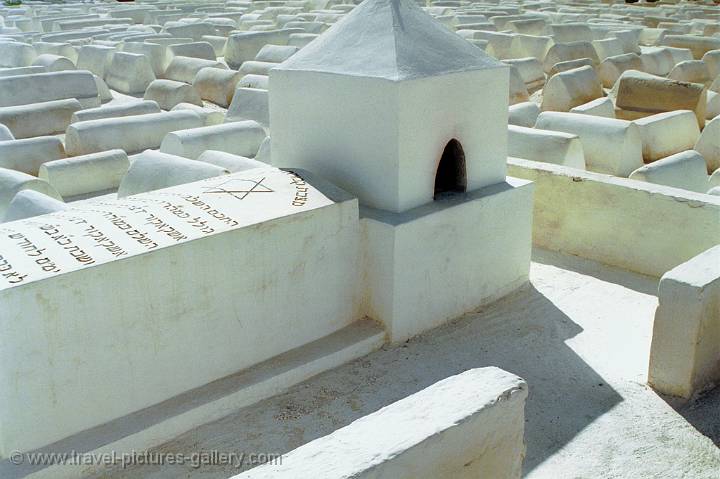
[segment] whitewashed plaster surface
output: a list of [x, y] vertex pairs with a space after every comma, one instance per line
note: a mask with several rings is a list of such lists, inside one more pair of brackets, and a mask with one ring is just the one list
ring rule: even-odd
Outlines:
[[[441, 380], [471, 368], [496, 366], [525, 378], [530, 389], [526, 407], [524, 478], [528, 479], [663, 478], [716, 479], [720, 464], [720, 451], [711, 438], [720, 443], [720, 432], [714, 419], [720, 406], [720, 392], [677, 411], [646, 385], [653, 317], [657, 304], [657, 280], [612, 268], [584, 259], [535, 250], [530, 275], [530, 287], [403, 344], [393, 345], [294, 387], [287, 393], [264, 401], [189, 432], [152, 451], [167, 453], [191, 453], [198, 450], [240, 451], [249, 453], [286, 453]], [[87, 478], [165, 479], [196, 476], [205, 479], [227, 479], [248, 468], [218, 465], [194, 469], [188, 466], [140, 466], [87, 475]]]
[[537, 246], [592, 259], [632, 271], [659, 277], [669, 270], [715, 245], [720, 235], [720, 198], [679, 189], [534, 161], [509, 158], [509, 173], [513, 176], [533, 181], [535, 185], [533, 228], [533, 244]]
[[266, 465], [237, 476], [233, 479], [296, 479], [303, 476], [321, 479], [361, 478], [366, 479], [435, 479], [439, 478], [474, 479], [486, 477], [496, 479], [520, 479], [524, 449], [524, 405], [527, 394], [527, 384], [520, 378], [494, 367], [469, 370], [442, 380], [328, 435], [307, 444], [289, 453], [279, 465]]
[[156, 403], [332, 333], [360, 318], [356, 305], [359, 235], [357, 200], [320, 181], [333, 199], [309, 185], [302, 177], [270, 167], [266, 167], [119, 200], [91, 200], [63, 212], [5, 224], [0, 227], [0, 398], [0, 457], [15, 449], [32, 449]]
[[[122, 200], [90, 201], [58, 213], [21, 221], [3, 224], [0, 228], [0, 255], [12, 263], [8, 273], [0, 275], [0, 291], [37, 280], [178, 244], [206, 236], [333, 204], [330, 200], [300, 178], [272, 167], [266, 167], [129, 197]], [[296, 201], [298, 183], [306, 189], [307, 201]]]

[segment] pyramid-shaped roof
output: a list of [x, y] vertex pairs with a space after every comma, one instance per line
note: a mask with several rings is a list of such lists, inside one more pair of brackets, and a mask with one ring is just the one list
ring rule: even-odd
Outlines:
[[365, 0], [350, 13], [316, 39], [276, 68], [282, 70], [324, 72], [344, 75], [401, 80], [483, 69], [507, 67], [438, 22], [425, 12], [412, 0]]

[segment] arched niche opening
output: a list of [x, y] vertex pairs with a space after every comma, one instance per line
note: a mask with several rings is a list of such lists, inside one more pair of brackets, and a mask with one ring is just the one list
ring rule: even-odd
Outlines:
[[445, 193], [461, 193], [466, 191], [467, 185], [466, 164], [464, 151], [459, 141], [454, 138], [447, 143], [442, 154], [436, 173], [434, 191], [434, 200]]

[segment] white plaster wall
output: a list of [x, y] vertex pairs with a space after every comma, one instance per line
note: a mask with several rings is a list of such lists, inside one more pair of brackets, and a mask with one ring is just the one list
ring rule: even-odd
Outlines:
[[[359, 318], [357, 295], [359, 226], [357, 200], [303, 172], [303, 176], [337, 203], [201, 238], [50, 277], [0, 291], [0, 421], [0, 458], [12, 451], [36, 448], [202, 385], [339, 330]], [[0, 232], [5, 235], [19, 223], [0, 225]], [[52, 224], [52, 215], [32, 220]]]
[[281, 166], [296, 166], [317, 172], [344, 189], [358, 196], [364, 205], [395, 212], [405, 211], [433, 200], [436, 169], [446, 144], [455, 137], [462, 145], [466, 156], [468, 191], [504, 181], [506, 168], [504, 161], [507, 149], [507, 98], [492, 92], [507, 90], [508, 69], [488, 69], [480, 71], [453, 74], [402, 82], [320, 73], [272, 70], [270, 76], [270, 110], [273, 150]]
[[[273, 132], [271, 138], [273, 155], [280, 167], [297, 167], [316, 172], [341, 188], [358, 197], [361, 202], [370, 206], [395, 210], [399, 208], [398, 186], [399, 182], [399, 153], [397, 142], [399, 131], [398, 84], [391, 81], [315, 73], [272, 70], [270, 77], [272, 94], [270, 98], [270, 116]], [[358, 117], [372, 121], [357, 121]], [[340, 102], [344, 108], [337, 108]]]
[[521, 477], [524, 452], [524, 406], [527, 395], [527, 384], [520, 378], [494, 367], [469, 370], [438, 382], [427, 388], [359, 419], [347, 426], [298, 448], [283, 457], [281, 465], [265, 465], [238, 475], [234, 479], [290, 478], [311, 477], [318, 479], [356, 478], [369, 479], [478, 479], [517, 479]]
[[[483, 70], [418, 79], [401, 83], [399, 91], [399, 155], [400, 163], [398, 208], [389, 211], [404, 211], [433, 201], [436, 172], [444, 149], [451, 139], [459, 140], [465, 154], [467, 181], [467, 192], [505, 181], [506, 174], [508, 101], [506, 97], [495, 92], [507, 90], [509, 69], [501, 68], [492, 68]], [[373, 151], [367, 150], [366, 155], [371, 155]]]
[[534, 181], [536, 188], [534, 205], [533, 242], [536, 246], [580, 256], [639, 273], [660, 277], [670, 269], [715, 245], [720, 237], [720, 198], [664, 186], [571, 169], [562, 166], [512, 158], [509, 161], [509, 175]]
[[509, 177], [508, 182], [494, 185], [468, 194], [439, 200], [399, 215], [368, 208], [362, 208], [364, 284], [366, 315], [384, 323], [392, 341], [402, 341], [503, 296], [527, 281], [531, 255], [532, 185], [525, 181]]
[[716, 380], [720, 380], [720, 245], [710, 249], [669, 271], [661, 278], [658, 290], [659, 305], [655, 315], [648, 381], [655, 389], [663, 393], [686, 398]]

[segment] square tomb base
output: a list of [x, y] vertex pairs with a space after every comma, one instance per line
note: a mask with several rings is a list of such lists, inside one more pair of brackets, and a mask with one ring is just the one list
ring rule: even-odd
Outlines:
[[533, 184], [529, 181], [508, 177], [505, 182], [463, 194], [448, 194], [429, 204], [401, 213], [361, 207], [365, 304], [368, 316], [384, 323], [393, 342], [402, 341], [506, 295], [528, 281], [532, 243], [532, 216]]

